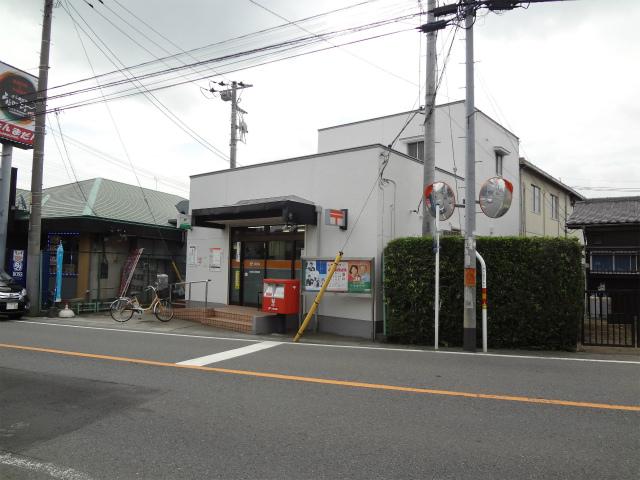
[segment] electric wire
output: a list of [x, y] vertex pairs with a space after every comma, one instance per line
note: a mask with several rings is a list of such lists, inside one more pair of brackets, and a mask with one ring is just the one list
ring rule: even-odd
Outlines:
[[[255, 0], [247, 0], [252, 4], [287, 22], [312, 35], [319, 38], [328, 44], [340, 47], [340, 45], [334, 45], [331, 41], [326, 39], [310, 30], [285, 17]], [[414, 82], [403, 77], [355, 53], [343, 48], [342, 51], [355, 58], [387, 74], [410, 84], [414, 86], [419, 85]]]
[[[108, 113], [122, 149], [129, 163], [132, 172], [135, 178], [137, 184], [140, 190], [145, 204], [160, 238], [166, 250], [170, 255], [170, 248], [161, 230], [155, 215], [147, 197], [145, 190], [142, 186], [135, 167], [121, 134], [109, 105], [105, 102], [105, 107]], [[75, 22], [74, 23], [75, 30], [83, 49], [88, 63], [92, 72], [95, 77], [95, 71], [93, 65], [80, 35], [80, 33]], [[99, 84], [99, 80], [95, 82]]]
[[62, 134], [62, 130], [59, 118], [59, 112], [56, 112], [55, 117], [58, 127], [58, 129], [61, 135], [61, 139], [67, 159], [77, 186], [84, 200], [86, 206], [90, 209], [94, 216], [98, 217], [98, 215], [94, 209], [94, 208], [89, 202], [87, 197], [78, 180], [78, 178], [66, 145], [66, 143]]
[[[112, 87], [128, 83], [133, 79], [140, 81], [190, 68], [199, 64], [207, 64], [240, 58], [263, 53], [257, 58], [262, 58], [281, 54], [287, 50], [308, 46], [321, 41], [317, 36], [305, 37], [299, 37], [295, 39], [254, 49], [208, 59], [203, 61], [175, 67], [136, 76], [132, 74], [123, 79], [113, 81], [103, 84], [103, 88]], [[391, 25], [403, 18], [412, 18], [420, 14], [412, 13], [401, 17], [396, 17], [332, 32], [324, 37], [342, 36]], [[266, 60], [257, 64], [243, 65], [242, 69], [252, 68], [276, 61], [284, 60], [331, 49], [337, 47], [331, 46], [330, 47], [317, 49], [275, 59], [271, 61]], [[47, 100], [51, 101], [66, 97], [96, 90], [96, 86], [92, 86], [49, 96]], [[336, 44], [338, 46], [348, 45], [407, 31], [411, 29], [404, 29], [357, 39], [353, 41]], [[179, 82], [171, 78], [160, 81], [171, 81], [169, 85], [163, 86], [166, 88], [201, 79], [199, 78], [191, 79], [187, 82]], [[117, 71], [124, 76], [128, 68], [123, 65]], [[61, 110], [70, 106], [55, 106]], [[120, 96], [127, 90], [117, 92]], [[273, 52], [274, 48], [283, 50]], [[71, 6], [77, 14], [75, 7]], [[77, 101], [75, 105], [80, 105]]]
[[[212, 47], [218, 46], [245, 39], [265, 34], [270, 32], [279, 30], [287, 25], [278, 25], [278, 26], [262, 29], [255, 32], [248, 33], [192, 49], [185, 52], [187, 54], [192, 55], [196, 52], [202, 51]], [[366, 0], [360, 2], [317, 14], [297, 20], [298, 23], [316, 19], [336, 13], [344, 11], [371, 3], [378, 0]], [[59, 88], [93, 80], [94, 79], [89, 77], [61, 84], [53, 87], [49, 87], [49, 91]], [[126, 68], [130, 70], [145, 67], [158, 63], [158, 60], [150, 60], [133, 65]], [[120, 68], [116, 70], [100, 74], [99, 77], [103, 77], [117, 75], [121, 73]], [[162, 58], [162, 60], [168, 60], [181, 55], [181, 53], [178, 53]]]
[[[228, 157], [220, 150], [198, 134], [187, 125], [173, 112], [160, 101], [152, 92], [147, 89], [140, 83], [132, 80], [134, 84], [139, 88], [138, 93], [144, 94], [144, 97], [166, 117], [198, 143], [215, 155], [228, 162]], [[113, 65], [117, 67], [115, 61], [111, 59], [104, 50], [77, 22], [71, 12], [62, 5], [62, 7], [69, 16], [76, 27], [80, 29], [98, 49]], [[94, 35], [117, 61], [122, 65], [122, 63], [110, 48], [103, 42], [99, 38], [85, 20], [73, 6], [68, 4], [76, 13]], [[101, 100], [93, 103], [105, 103], [105, 97], [97, 79], [98, 87], [95, 87], [102, 93]], [[63, 110], [66, 108], [63, 107], [57, 110]]]
[[[99, 97], [94, 98], [87, 101], [64, 105], [56, 108], [60, 110], [67, 110], [91, 105], [105, 101], [109, 101], [127, 98], [144, 93], [140, 91], [131, 92], [132, 88], [125, 91], [116, 92], [122, 95], [116, 96], [111, 96], [104, 100]], [[263, 62], [246, 67], [242, 67], [235, 69], [224, 71], [225, 74], [237, 72], [249, 68], [253, 68], [299, 57], [336, 48], [331, 46], [318, 49], [312, 51], [295, 54], [272, 60], [266, 60]], [[402, 29], [344, 43], [340, 46], [353, 44], [406, 32], [414, 29]], [[146, 88], [145, 92], [155, 92], [187, 83], [191, 83], [188, 81], [174, 83], [167, 85], [154, 88]], [[49, 110], [53, 111], [54, 107]], [[201, 78], [208, 78], [208, 76]]]

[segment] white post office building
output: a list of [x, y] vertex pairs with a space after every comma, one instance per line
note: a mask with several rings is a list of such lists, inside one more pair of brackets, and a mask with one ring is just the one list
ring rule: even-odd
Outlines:
[[[372, 259], [372, 295], [329, 294], [321, 303], [317, 318], [320, 331], [367, 338], [382, 327], [381, 259], [384, 246], [393, 238], [421, 235], [421, 204], [423, 173], [423, 113], [413, 111], [320, 129], [318, 136], [318, 152], [311, 155], [191, 176], [190, 201], [192, 230], [188, 233], [187, 282], [211, 279], [207, 301], [231, 305], [259, 307], [262, 299], [262, 281], [266, 278], [301, 278], [302, 258], [333, 259], [338, 251], [344, 249], [345, 258]], [[476, 192], [489, 177], [503, 176], [515, 186], [512, 208], [500, 219], [488, 219], [477, 209], [477, 235], [520, 235], [521, 208], [518, 137], [478, 110], [476, 118]], [[454, 102], [436, 107], [436, 179], [450, 185], [456, 193], [458, 203], [463, 203], [465, 179], [465, 125], [464, 102]], [[449, 220], [440, 224], [443, 229], [456, 234], [464, 227], [464, 209], [458, 209]], [[346, 211], [346, 229], [333, 225], [327, 213], [331, 211]], [[200, 290], [194, 290], [192, 299], [197, 300]], [[310, 306], [313, 298], [308, 298], [305, 303]]]

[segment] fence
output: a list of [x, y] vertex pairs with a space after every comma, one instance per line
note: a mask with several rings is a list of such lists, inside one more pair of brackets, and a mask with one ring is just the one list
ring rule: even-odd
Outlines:
[[640, 308], [640, 293], [635, 290], [609, 290], [605, 291], [596, 290], [585, 292], [585, 316], [582, 327], [582, 345], [632, 347], [638, 347]]
[[[212, 315], [214, 305], [209, 300], [209, 285], [212, 280], [203, 280], [205, 281], [184, 282], [174, 283], [169, 285], [169, 298], [174, 308], [176, 318], [198, 322], [202, 322], [208, 317]], [[202, 300], [193, 300], [194, 297], [204, 299]]]

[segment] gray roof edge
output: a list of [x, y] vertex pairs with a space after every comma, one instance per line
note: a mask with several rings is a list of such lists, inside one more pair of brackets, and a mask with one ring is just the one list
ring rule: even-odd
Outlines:
[[633, 201], [638, 201], [640, 204], [640, 196], [623, 196], [619, 197], [601, 197], [585, 199], [578, 202], [582, 204], [587, 203], [601, 203], [610, 202]]
[[[324, 156], [336, 155], [350, 152], [374, 149], [382, 149], [393, 153], [401, 157], [416, 163], [423, 164], [419, 160], [404, 153], [390, 148], [379, 143], [367, 145], [332, 151], [285, 159], [266, 162], [238, 167], [234, 169], [225, 169], [211, 172], [207, 172], [190, 176], [191, 179], [226, 173], [254, 168], [264, 167], [274, 165], [297, 161], [307, 160]], [[465, 178], [436, 166], [436, 170], [449, 174], [460, 179]]]
[[329, 155], [334, 155], [356, 151], [367, 150], [377, 148], [387, 148], [380, 144], [373, 144], [369, 145], [361, 146], [328, 152], [318, 153], [308, 155], [260, 163], [238, 167], [234, 169], [226, 169], [192, 175], [189, 177], [192, 179], [206, 176], [232, 172], [261, 167], [291, 162], [311, 159]]
[[520, 165], [530, 169], [535, 172], [542, 176], [546, 179], [556, 184], [565, 190], [568, 191], [582, 201], [587, 199], [583, 195], [579, 193], [575, 190], [554, 177], [548, 173], [524, 158], [525, 157], [519, 157], [519, 163]]
[[[365, 123], [398, 116], [404, 116], [416, 112], [420, 113], [423, 110], [417, 109], [403, 112], [375, 117], [331, 126], [319, 128], [318, 132], [354, 125], [358, 124]], [[475, 110], [500, 128], [507, 132], [515, 138], [519, 140], [519, 137], [480, 109], [476, 107]], [[464, 103], [466, 100], [459, 100], [436, 105], [436, 109]]]
[[[151, 189], [137, 185], [134, 185], [123, 182], [105, 178], [103, 177], [97, 177], [89, 179], [81, 180], [77, 182], [72, 182], [64, 184], [48, 187], [42, 189], [43, 194], [59, 188], [66, 187], [71, 187], [79, 183], [83, 183], [94, 182], [98, 180], [102, 182], [107, 182], [114, 183], [135, 189], [141, 189], [147, 192], [178, 198], [181, 200], [188, 200], [188, 198], [182, 197], [178, 195], [166, 192]], [[26, 191], [30, 193], [27, 189]]]

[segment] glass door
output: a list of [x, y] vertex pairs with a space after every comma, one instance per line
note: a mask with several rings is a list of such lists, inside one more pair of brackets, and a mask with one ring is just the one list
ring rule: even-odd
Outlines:
[[242, 305], [251, 306], [260, 306], [262, 298], [262, 294], [265, 266], [266, 242], [262, 241], [247, 241], [242, 243], [242, 273], [241, 271], [242, 283], [241, 293], [242, 301]]

